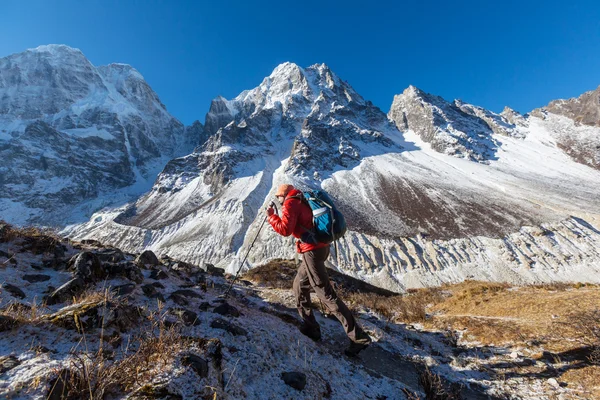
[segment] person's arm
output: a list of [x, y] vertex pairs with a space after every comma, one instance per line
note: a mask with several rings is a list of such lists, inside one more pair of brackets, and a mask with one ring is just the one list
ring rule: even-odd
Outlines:
[[270, 215], [268, 220], [271, 225], [276, 232], [284, 236], [290, 236], [293, 232], [296, 226], [298, 213], [297, 208], [295, 202], [300, 201], [296, 199], [291, 199], [284, 202], [281, 211], [281, 218], [276, 214]]

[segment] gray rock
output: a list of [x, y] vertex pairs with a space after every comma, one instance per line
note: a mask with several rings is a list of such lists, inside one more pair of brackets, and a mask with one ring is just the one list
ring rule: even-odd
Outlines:
[[189, 289], [179, 289], [172, 293], [173, 294], [180, 295], [186, 297], [192, 298], [196, 298], [200, 299], [204, 297], [203, 296], [193, 290]]
[[281, 375], [281, 379], [289, 386], [299, 391], [303, 390], [306, 386], [307, 380], [306, 374], [299, 372], [283, 372]]
[[176, 294], [172, 294], [169, 298], [174, 302], [179, 305], [182, 306], [187, 306], [189, 305], [189, 301], [186, 298], [186, 297]]
[[136, 258], [135, 262], [140, 265], [149, 265], [156, 266], [160, 264], [160, 262], [156, 256], [152, 251], [148, 250], [147, 250], [142, 253]]
[[205, 265], [205, 269], [208, 274], [215, 276], [224, 276], [225, 270], [222, 268], [215, 267], [213, 264], [206, 263]]
[[74, 256], [69, 263], [72, 262], [73, 266], [74, 275], [86, 282], [95, 282], [105, 278], [107, 274], [96, 254], [86, 251]]
[[0, 285], [1, 289], [5, 290], [10, 293], [13, 297], [17, 297], [18, 298], [23, 299], [27, 296], [26, 295], [21, 289], [14, 285], [6, 283], [4, 283]]
[[213, 328], [218, 329], [224, 330], [230, 333], [235, 336], [244, 335], [244, 336], [248, 334], [246, 330], [235, 324], [229, 322], [221, 318], [217, 318], [212, 321], [210, 326]]
[[152, 299], [157, 299], [161, 301], [161, 302], [165, 302], [164, 296], [156, 289], [156, 287], [151, 284], [147, 284], [142, 286], [143, 291], [146, 296]]
[[52, 305], [64, 302], [80, 293], [84, 290], [86, 286], [84, 280], [79, 277], [75, 277], [61, 286], [52, 293], [46, 300], [47, 305]]
[[192, 326], [190, 325], [196, 326], [200, 324], [200, 322], [197, 314], [189, 310], [183, 309], [171, 309], [170, 312], [171, 314], [176, 316], [187, 326]]
[[224, 303], [214, 308], [213, 312], [220, 314], [225, 316], [228, 315], [235, 317], [239, 317], [241, 315], [240, 314], [237, 308], [227, 303]]
[[121, 250], [117, 249], [102, 249], [95, 252], [95, 253], [101, 262], [106, 262], [117, 263], [125, 260], [125, 254]]
[[22, 276], [22, 279], [27, 281], [31, 283], [42, 282], [44, 282], [50, 280], [51, 278], [50, 276], [41, 274], [26, 274]]
[[149, 277], [151, 278], [149, 279], [159, 280], [166, 279], [169, 277], [167, 273], [162, 270], [156, 269], [157, 270], [152, 270]]
[[182, 357], [182, 364], [191, 367], [201, 378], [205, 378], [208, 376], [209, 366], [207, 361], [200, 357], [194, 354], [187, 354]]
[[117, 286], [112, 289], [118, 297], [119, 296], [123, 296], [131, 293], [135, 290], [136, 286], [136, 285], [132, 283], [128, 283], [126, 284]]

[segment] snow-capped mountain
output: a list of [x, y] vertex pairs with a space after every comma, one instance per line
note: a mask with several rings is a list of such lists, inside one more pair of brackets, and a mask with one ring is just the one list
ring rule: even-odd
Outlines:
[[156, 175], [169, 159], [191, 152], [198, 141], [198, 127], [187, 129], [177, 120], [171, 116], [139, 72], [129, 65], [117, 64], [94, 67], [80, 50], [61, 45], [46, 45], [0, 59], [0, 154], [3, 161], [0, 165], [0, 213], [16, 223], [35, 223], [49, 225], [63, 225], [68, 218], [79, 214], [72, 209], [101, 206], [103, 200], [94, 200], [104, 194], [114, 196], [117, 189], [130, 188], [122, 192], [141, 194], [149, 188]]
[[[576, 98], [565, 100], [557, 100], [550, 102], [548, 106], [532, 111], [532, 115], [548, 120], [558, 125], [554, 135], [557, 145], [578, 162], [600, 170], [600, 116], [600, 86], [596, 90], [587, 92]], [[558, 123], [554, 115], [567, 116]]]
[[[277, 184], [290, 182], [302, 188], [321, 187], [331, 193], [347, 217], [350, 231], [340, 242], [332, 263], [348, 274], [393, 290], [472, 278], [521, 282], [564, 280], [600, 281], [600, 232], [600, 176], [599, 172], [568, 157], [556, 140], [562, 131], [577, 132], [577, 124], [570, 118], [548, 112], [545, 118], [520, 114], [507, 108], [501, 115], [458, 101], [451, 103], [411, 87], [395, 98], [388, 117], [322, 64], [304, 68], [288, 63], [280, 65], [257, 87], [229, 100], [219, 97], [212, 102], [198, 148], [192, 154], [172, 160], [159, 175], [152, 190], [132, 205], [95, 214], [87, 224], [69, 227], [65, 232], [75, 238], [92, 237], [133, 251], [147, 248], [198, 264], [209, 261], [234, 271], [256, 235]], [[267, 225], [249, 254], [250, 266], [275, 257], [293, 258], [292, 240], [275, 235]]]

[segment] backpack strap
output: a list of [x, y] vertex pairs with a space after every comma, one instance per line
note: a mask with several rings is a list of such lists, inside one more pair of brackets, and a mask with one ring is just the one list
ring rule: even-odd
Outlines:
[[[289, 199], [297, 199], [299, 200], [310, 208], [312, 214], [312, 209], [308, 203], [307, 199], [306, 199], [302, 193], [293, 196], [289, 196], [284, 199], [284, 203]], [[314, 229], [314, 227], [311, 229], [308, 228], [298, 222], [297, 221], [297, 225], [301, 228], [307, 233], [308, 233], [313, 237], [315, 236]], [[299, 241], [305, 243], [301, 238], [300, 237]]]

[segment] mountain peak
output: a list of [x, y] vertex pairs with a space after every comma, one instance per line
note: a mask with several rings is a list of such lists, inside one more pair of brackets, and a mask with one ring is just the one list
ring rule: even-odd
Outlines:
[[80, 49], [71, 47], [67, 45], [63, 44], [49, 44], [47, 45], [41, 45], [35, 48], [29, 49], [26, 51], [41, 52], [46, 52], [55, 54], [60, 53], [78, 53], [83, 54]]

